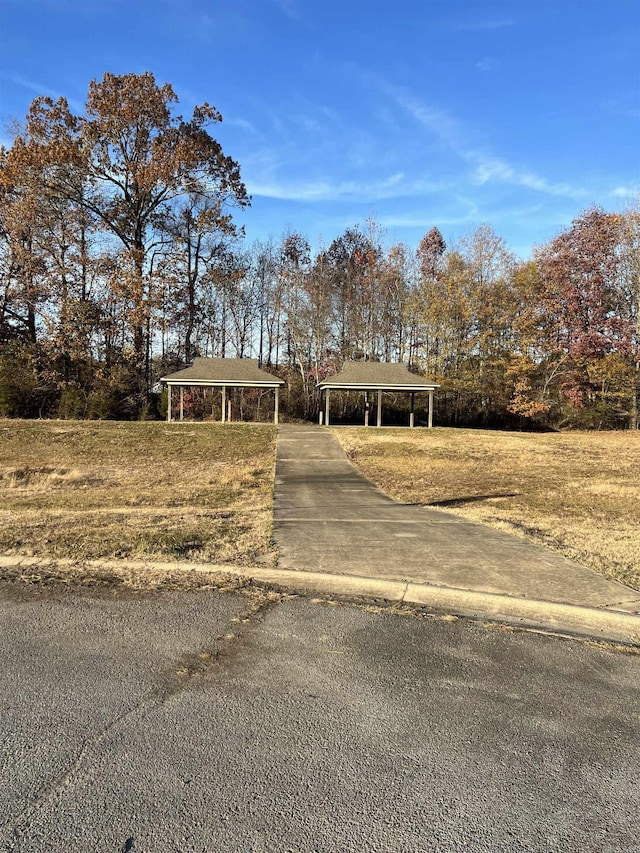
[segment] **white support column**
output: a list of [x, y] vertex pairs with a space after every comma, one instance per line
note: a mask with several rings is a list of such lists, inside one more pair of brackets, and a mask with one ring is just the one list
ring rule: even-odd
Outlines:
[[325, 426], [329, 427], [330, 423], [330, 389], [327, 388], [325, 392]]
[[172, 418], [172, 387], [169, 383], [167, 389], [168, 393], [167, 394], [167, 422], [171, 424]]
[[382, 390], [378, 388], [377, 411], [377, 427], [381, 427], [382, 423]]
[[369, 427], [369, 395], [368, 391], [365, 391], [365, 406], [364, 423], [365, 427]]
[[428, 418], [428, 427], [431, 428], [433, 427], [433, 391], [429, 391], [429, 395]]
[[180, 387], [180, 392], [179, 399], [180, 397], [179, 419], [181, 421], [183, 421], [184, 411], [184, 390], [182, 384]]
[[410, 415], [410, 420], [409, 424], [410, 428], [414, 428], [414, 415], [415, 397], [415, 393], [411, 392]]
[[274, 414], [274, 423], [276, 426], [279, 422], [279, 389], [276, 385], [275, 389]]
[[231, 396], [227, 401], [227, 421], [230, 423], [232, 420], [232, 401]]
[[222, 385], [221, 392], [221, 423], [225, 424], [226, 414], [226, 387]]

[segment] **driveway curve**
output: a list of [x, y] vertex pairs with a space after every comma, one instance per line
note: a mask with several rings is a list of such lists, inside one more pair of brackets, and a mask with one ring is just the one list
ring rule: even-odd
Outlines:
[[332, 434], [325, 428], [297, 425], [283, 425], [278, 429], [275, 492], [274, 537], [279, 553], [279, 568], [404, 581], [590, 607], [607, 608], [637, 613], [640, 594], [558, 554], [514, 536], [466, 520], [446, 512], [396, 502], [379, 490], [354, 467]]

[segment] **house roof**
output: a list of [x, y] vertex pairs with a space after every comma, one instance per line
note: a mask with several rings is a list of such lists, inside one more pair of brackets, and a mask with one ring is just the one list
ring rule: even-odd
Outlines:
[[392, 363], [368, 362], [346, 362], [341, 372], [318, 383], [319, 389], [388, 390], [407, 391], [411, 392], [436, 390], [439, 385], [421, 376], [411, 373], [404, 364]]
[[197, 357], [191, 366], [163, 377], [160, 381], [172, 385], [247, 387], [269, 387], [274, 388], [284, 384], [283, 380], [258, 367], [258, 359], [241, 359], [211, 358]]

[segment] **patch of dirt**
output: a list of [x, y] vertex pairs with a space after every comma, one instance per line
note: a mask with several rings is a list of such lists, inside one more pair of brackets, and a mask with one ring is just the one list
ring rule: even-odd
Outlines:
[[169, 590], [192, 591], [215, 590], [219, 592], [252, 592], [259, 589], [249, 578], [224, 572], [200, 572], [174, 569], [160, 570], [152, 568], [139, 568], [111, 566], [98, 567], [86, 565], [81, 562], [70, 566], [53, 562], [47, 565], [21, 566], [0, 566], [0, 580], [4, 594], [16, 599], [54, 596], [68, 592], [126, 597]]

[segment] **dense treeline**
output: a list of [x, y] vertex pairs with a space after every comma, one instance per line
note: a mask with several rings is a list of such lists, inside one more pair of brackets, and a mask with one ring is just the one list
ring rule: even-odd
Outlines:
[[388, 246], [374, 221], [358, 225], [313, 252], [306, 236], [293, 232], [267, 242], [247, 244], [232, 222], [232, 208], [250, 204], [237, 166], [208, 131], [222, 118], [209, 104], [197, 107], [188, 121], [174, 113], [175, 93], [148, 74], [112, 76], [91, 84], [84, 116], [73, 115], [64, 100], [36, 99], [11, 148], [0, 157], [0, 414], [15, 416], [107, 417], [153, 417], [163, 414], [157, 378], [190, 362], [195, 356], [252, 357], [287, 380], [284, 406], [292, 416], [315, 417], [318, 409], [317, 381], [339, 368], [344, 359], [362, 358], [403, 362], [442, 384], [437, 403], [438, 423], [544, 427], [638, 427], [638, 395], [640, 388], [640, 213], [588, 209], [548, 244], [538, 247], [529, 261], [519, 261], [489, 226], [483, 225], [449, 248], [434, 226], [415, 250], [403, 244]]

